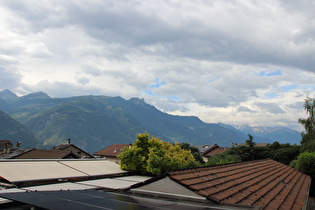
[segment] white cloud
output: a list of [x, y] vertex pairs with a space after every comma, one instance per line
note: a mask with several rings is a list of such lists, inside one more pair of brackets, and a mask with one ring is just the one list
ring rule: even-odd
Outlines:
[[253, 1], [150, 1], [56, 1], [48, 0], [44, 2], [11, 0], [0, 2], [0, 28], [2, 32], [0, 38], [0, 69], [1, 75], [0, 89], [8, 88], [21, 94], [33, 91], [43, 91], [54, 97], [61, 97], [86, 94], [132, 97], [140, 97], [164, 111], [175, 114], [196, 115], [207, 122], [278, 125], [286, 125], [292, 128], [298, 128], [297, 119], [305, 114], [301, 105], [306, 96], [315, 97], [315, 56], [315, 24], [314, 1], [285, 1], [281, 0]]

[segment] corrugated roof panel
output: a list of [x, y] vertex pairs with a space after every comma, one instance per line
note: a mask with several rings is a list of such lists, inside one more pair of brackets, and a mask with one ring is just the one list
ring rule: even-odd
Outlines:
[[57, 179], [61, 178], [80, 177], [88, 176], [81, 172], [68, 167], [59, 163], [55, 161], [15, 161], [17, 162], [11, 161], [0, 161], [0, 176], [9, 181], [13, 183], [18, 182], [36, 180]]
[[98, 179], [94, 180], [84, 181], [77, 182], [77, 183], [86, 185], [91, 186], [100, 187], [110, 189], [124, 189], [128, 188], [133, 185], [137, 183], [138, 182], [131, 181], [114, 179], [110, 178], [107, 178], [103, 179]]
[[60, 160], [59, 162], [70, 167], [74, 168], [91, 176], [104, 175], [114, 174], [121, 173], [127, 173], [127, 171], [121, 170], [119, 165], [106, 160], [91, 160], [87, 161], [75, 160], [68, 161], [70, 160]]
[[112, 179], [124, 180], [136, 182], [143, 182], [152, 178], [153, 177], [145, 176], [140, 176], [134, 175], [132, 176], [125, 176], [114, 178]]
[[16, 188], [11, 188], [7, 189], [4, 189], [0, 190], [0, 193], [12, 193], [21, 192], [25, 192], [27, 191], [22, 189]]
[[66, 183], [51, 184], [47, 185], [43, 185], [28, 187], [24, 187], [20, 189], [22, 189], [32, 191], [57, 191], [64, 190], [62, 191], [73, 190], [81, 190], [94, 189], [98, 187], [85, 185], [69, 182], [64, 182]]

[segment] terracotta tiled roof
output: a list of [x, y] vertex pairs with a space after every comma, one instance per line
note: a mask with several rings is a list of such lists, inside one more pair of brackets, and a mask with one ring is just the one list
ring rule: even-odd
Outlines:
[[19, 155], [13, 158], [14, 159], [56, 159], [73, 158], [78, 158], [77, 156], [70, 151], [60, 150], [48, 150], [34, 149]]
[[310, 182], [310, 176], [306, 175], [291, 167], [270, 159], [265, 160], [251, 161], [232, 164], [222, 165], [211, 167], [205, 167], [176, 171], [168, 173], [169, 178], [214, 202], [226, 204], [249, 205], [259, 206], [263, 209], [302, 209], [305, 200], [308, 194]]
[[93, 155], [105, 156], [110, 157], [115, 157], [120, 154], [125, 146], [129, 147], [130, 146], [133, 144], [114, 144], [106, 148], [94, 153]]
[[230, 149], [231, 148], [225, 147], [217, 147], [215, 148], [204, 155], [206, 157], [210, 157], [216, 154], [225, 152], [226, 151]]

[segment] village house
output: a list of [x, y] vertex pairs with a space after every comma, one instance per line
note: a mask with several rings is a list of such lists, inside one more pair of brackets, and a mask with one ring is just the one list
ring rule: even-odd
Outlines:
[[80, 148], [76, 146], [73, 144], [71, 144], [71, 139], [68, 139], [66, 143], [67, 144], [61, 144], [52, 148], [54, 150], [58, 150], [71, 151], [72, 153], [80, 158], [93, 158], [95, 157], [91, 155]]
[[216, 147], [213, 149], [207, 152], [204, 156], [207, 160], [208, 162], [208, 159], [212, 156], [216, 154], [220, 154], [224, 152], [229, 150], [231, 148], [227, 147], [218, 147], [220, 146]]
[[208, 162], [208, 159], [215, 154], [216, 154], [222, 153], [230, 149], [229, 147], [220, 147], [216, 144], [212, 145], [195, 145], [194, 147], [198, 148], [202, 157], [204, 161], [204, 162]]
[[129, 147], [129, 148], [133, 145], [131, 144], [114, 144], [101, 150], [97, 152], [93, 153], [94, 156], [100, 158], [105, 158], [110, 161], [117, 163], [119, 163], [119, 159], [117, 157], [122, 151], [124, 147]]

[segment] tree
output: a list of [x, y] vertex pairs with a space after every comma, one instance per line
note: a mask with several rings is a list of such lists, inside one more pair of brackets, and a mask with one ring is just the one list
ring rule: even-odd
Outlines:
[[168, 171], [170, 171], [183, 168], [189, 168], [198, 166], [198, 165], [190, 151], [184, 150], [175, 142], [173, 145], [168, 143], [169, 142], [162, 141], [157, 139], [158, 142], [156, 142], [158, 146], [156, 147], [152, 147], [151, 146], [149, 155], [147, 171], [153, 174], [158, 175], [159, 175]]
[[302, 137], [301, 144], [301, 150], [304, 151], [311, 152], [315, 152], [315, 99], [314, 99], [307, 97], [305, 100], [304, 107], [306, 111], [309, 116], [307, 119], [304, 119], [300, 118], [298, 122], [304, 126], [305, 130], [306, 131], [301, 133]]
[[309, 175], [313, 177], [311, 178], [315, 178], [315, 152], [311, 153], [307, 152], [303, 152], [305, 153], [301, 153], [297, 158], [296, 169], [297, 169], [304, 173]]
[[222, 152], [224, 153], [214, 155], [209, 158], [207, 163], [205, 163], [205, 166], [215, 165], [231, 163], [240, 162], [242, 161], [241, 157], [238, 155], [233, 154], [229, 154], [226, 152]]
[[246, 144], [249, 148], [249, 152], [252, 159], [255, 159], [255, 148], [254, 148], [256, 144], [253, 140], [254, 140], [254, 137], [252, 135], [248, 134], [249, 139], [245, 141], [245, 146]]
[[202, 163], [204, 163], [204, 161], [202, 157], [198, 148], [193, 146], [192, 145], [191, 147], [189, 143], [180, 143], [179, 146], [183, 149], [187, 151], [191, 151], [192, 154], [197, 162]]
[[272, 151], [270, 151], [270, 158], [274, 159], [275, 160], [284, 164], [289, 165], [291, 161], [292, 161], [297, 158], [297, 157], [300, 153], [300, 146], [296, 145], [292, 145], [294, 146], [285, 146], [276, 150]]
[[150, 144], [149, 141], [149, 134], [145, 133], [146, 134], [139, 134], [137, 135], [137, 139], [134, 143], [133, 141], [132, 149], [127, 148], [129, 147], [124, 147], [122, 153], [117, 156], [120, 161], [120, 165], [121, 169], [139, 171], [144, 174], [147, 170], [146, 171], [147, 166], [147, 162], [146, 162], [148, 158]]
[[310, 190], [310, 194], [313, 198], [315, 195], [315, 152], [309, 153], [310, 152], [306, 152], [302, 153], [297, 157], [296, 166], [295, 168], [304, 173], [311, 176], [312, 178], [311, 188]]
[[148, 133], [143, 134], [138, 134], [137, 139], [133, 144], [131, 148], [125, 147], [122, 152], [118, 157], [120, 160], [120, 165], [121, 169], [128, 170], [133, 170], [141, 172], [143, 174], [149, 173], [159, 175], [162, 173], [173, 170], [190, 167], [194, 167], [198, 166], [198, 165], [190, 151], [183, 150], [177, 143], [171, 144], [167, 142], [163, 141], [158, 137], [156, 138], [152, 136], [151, 139]]
[[245, 143], [248, 147], [249, 146], [250, 149], [253, 149], [256, 144], [253, 140], [254, 138], [252, 135], [248, 134], [249, 138], [249, 139], [245, 141]]

